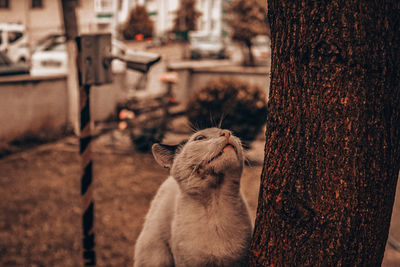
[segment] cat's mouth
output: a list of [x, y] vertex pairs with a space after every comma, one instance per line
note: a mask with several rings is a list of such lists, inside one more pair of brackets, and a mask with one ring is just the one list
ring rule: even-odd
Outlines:
[[235, 153], [236, 157], [238, 157], [238, 154], [237, 149], [234, 144], [230, 143], [226, 143], [219, 153], [215, 155], [211, 158], [202, 164], [199, 164], [195, 169], [198, 175], [210, 174], [214, 176], [216, 175], [214, 168], [215, 167], [211, 167], [211, 168], [208, 172], [205, 167], [206, 166], [211, 164], [209, 163], [211, 163], [219, 158], [225, 153], [230, 153], [229, 150], [233, 150]]
[[235, 146], [230, 143], [227, 143], [219, 153], [211, 158], [211, 159], [208, 160], [207, 163], [208, 164], [212, 162], [222, 156], [226, 150], [233, 149], [237, 155], [237, 151]]

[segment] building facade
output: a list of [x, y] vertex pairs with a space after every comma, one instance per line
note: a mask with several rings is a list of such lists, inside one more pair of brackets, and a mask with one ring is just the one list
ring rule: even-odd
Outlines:
[[199, 17], [198, 24], [198, 34], [204, 35], [219, 36], [222, 34], [223, 17], [222, 0], [197, 0], [197, 10], [201, 12], [202, 15]]
[[[15, 23], [24, 25], [27, 32], [28, 38], [32, 43], [49, 34], [64, 32], [62, 17], [61, 1], [57, 0], [0, 0], [0, 23]], [[114, 5], [120, 1], [108, 0], [78, 0], [77, 16], [80, 32], [84, 33], [89, 32], [109, 32], [114, 24], [113, 14], [114, 12]]]
[[[146, 6], [150, 17], [154, 22], [155, 36], [161, 36], [166, 34], [173, 28], [173, 22], [181, 0], [78, 0], [77, 17], [78, 17], [79, 29], [81, 33], [92, 32], [111, 32], [115, 33], [118, 26], [125, 22], [129, 15], [129, 11], [137, 5], [142, 5]], [[32, 43], [49, 33], [59, 33], [63, 32], [61, 1], [51, 0], [0, 0], [0, 23], [16, 23], [23, 24], [27, 30], [28, 38]], [[223, 9], [223, 0], [197, 0], [196, 5], [198, 11], [202, 14], [198, 20], [198, 33], [205, 35], [219, 35], [224, 32], [223, 19], [224, 10]]]
[[[166, 35], [173, 27], [174, 20], [181, 0], [95, 0], [95, 2], [102, 3], [103, 9], [107, 6], [114, 9], [116, 16], [112, 22], [111, 15], [109, 21], [111, 27], [115, 27], [115, 22], [118, 25], [123, 24], [128, 18], [131, 9], [137, 5], [141, 5], [145, 6], [151, 19], [154, 21], [154, 35], [159, 36]], [[201, 35], [208, 35], [219, 36], [225, 32], [226, 32], [224, 22], [224, 3], [230, 2], [230, 0], [196, 0], [196, 8], [202, 15], [199, 17], [197, 27], [198, 28], [197, 33]], [[97, 18], [99, 15], [99, 11], [97, 11]], [[102, 10], [98, 8], [97, 10]]]

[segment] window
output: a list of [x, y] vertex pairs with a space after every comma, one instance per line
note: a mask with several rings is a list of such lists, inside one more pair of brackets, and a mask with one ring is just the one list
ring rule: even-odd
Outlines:
[[44, 50], [46, 51], [66, 51], [67, 47], [66, 49], [66, 43], [55, 43], [51, 45]]
[[42, 8], [43, 6], [43, 1], [41, 0], [32, 0], [32, 8]]
[[215, 19], [212, 19], [211, 22], [211, 27], [209, 28], [214, 29], [215, 28], [217, 23]]
[[9, 1], [7, 0], [0, 0], [0, 8], [9, 8]]
[[100, 12], [108, 12], [113, 11], [113, 1], [111, 0], [96, 0], [95, 3], [95, 11]]
[[8, 42], [11, 43], [15, 42], [16, 41], [22, 37], [23, 36], [22, 32], [13, 31], [9, 31], [11, 32], [8, 32]]

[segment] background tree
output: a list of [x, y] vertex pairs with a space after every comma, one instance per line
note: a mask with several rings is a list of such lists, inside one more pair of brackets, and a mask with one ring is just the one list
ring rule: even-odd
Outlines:
[[135, 39], [137, 34], [143, 34], [144, 37], [151, 37], [153, 33], [153, 21], [151, 20], [145, 7], [140, 5], [135, 6], [137, 7], [132, 8], [128, 20], [122, 28], [122, 33], [125, 39], [130, 40]]
[[234, 0], [229, 8], [228, 7], [229, 16], [227, 19], [232, 31], [232, 39], [237, 41], [244, 45], [247, 51], [245, 55], [244, 61], [244, 65], [254, 66], [255, 63], [251, 48], [252, 46], [252, 40], [255, 36], [260, 35], [269, 34], [269, 28], [267, 22], [267, 9], [265, 0]]
[[291, 2], [272, 0], [268, 3], [272, 42], [271, 90], [267, 113], [265, 160], [262, 174], [255, 230], [250, 249], [249, 266], [380, 266], [384, 253], [390, 222], [400, 161], [400, 71], [400, 6], [398, 1], [297, 1]]
[[195, 7], [196, 5], [196, 0], [181, 0], [180, 2], [180, 6], [176, 13], [176, 18], [175, 16], [174, 22], [173, 31], [177, 33], [186, 33], [186, 40], [187, 38], [187, 32], [189, 31], [193, 31], [197, 29], [197, 19], [201, 16], [201, 12], [197, 11]]

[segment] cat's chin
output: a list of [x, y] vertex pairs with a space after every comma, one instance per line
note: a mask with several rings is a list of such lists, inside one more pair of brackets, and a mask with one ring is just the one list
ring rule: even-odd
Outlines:
[[201, 165], [196, 168], [196, 174], [201, 177], [212, 176], [219, 177], [228, 173], [236, 172], [241, 173], [243, 166], [242, 162], [238, 158], [235, 151], [232, 149], [228, 149], [228, 151], [224, 151], [219, 155], [211, 161], [207, 162], [205, 165]]
[[212, 168], [216, 173], [224, 173], [232, 171], [235, 171], [241, 168], [242, 165], [234, 149], [228, 148], [229, 149], [224, 148], [223, 153], [219, 158], [215, 160], [210, 163], [209, 164], [208, 168]]

